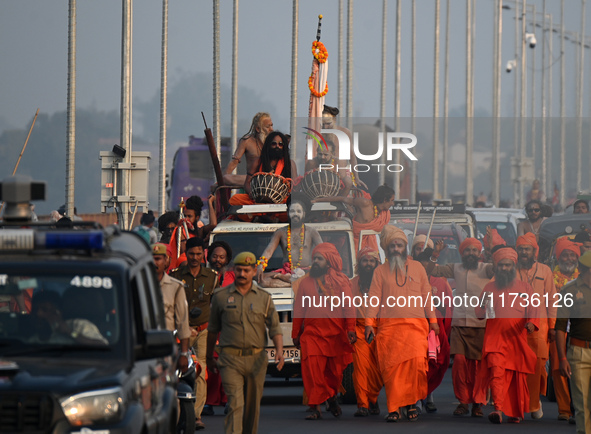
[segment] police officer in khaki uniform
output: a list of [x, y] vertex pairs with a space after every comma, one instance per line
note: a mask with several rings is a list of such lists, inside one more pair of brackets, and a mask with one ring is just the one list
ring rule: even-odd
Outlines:
[[201, 413], [205, 404], [207, 395], [207, 384], [205, 378], [207, 334], [207, 330], [210, 313], [211, 298], [217, 283], [217, 273], [203, 265], [204, 259], [204, 241], [200, 238], [195, 237], [187, 240], [186, 247], [187, 265], [178, 268], [171, 271], [171, 276], [183, 282], [189, 307], [189, 312], [196, 307], [200, 308], [202, 312], [198, 318], [189, 318], [189, 324], [192, 330], [189, 344], [194, 348], [202, 370], [196, 381], [195, 390], [196, 396], [195, 409], [197, 430], [206, 428], [201, 419]]
[[[207, 361], [209, 369], [215, 372], [220, 371], [225, 392], [228, 398], [229, 411], [224, 421], [225, 433], [256, 433], [258, 429], [259, 412], [268, 360], [265, 347], [267, 339], [266, 332], [267, 327], [276, 349], [277, 370], [281, 370], [284, 364], [283, 349], [283, 339], [278, 316], [271, 295], [257, 286], [253, 279], [256, 275], [256, 258], [253, 253], [243, 252], [236, 256], [234, 261], [235, 283], [217, 290], [213, 296], [208, 330], [207, 353]], [[212, 358], [218, 332], [220, 333], [218, 350], [219, 358], [217, 362]]]
[[178, 363], [182, 372], [186, 371], [188, 367], [189, 347], [189, 340], [191, 333], [188, 316], [188, 306], [184, 289], [184, 285], [179, 281], [166, 274], [166, 270], [169, 264], [169, 258], [167, 254], [167, 245], [160, 243], [152, 244], [152, 252], [157, 275], [162, 293], [165, 313], [166, 328], [171, 331], [177, 330], [177, 335], [180, 341], [181, 347], [181, 352]]

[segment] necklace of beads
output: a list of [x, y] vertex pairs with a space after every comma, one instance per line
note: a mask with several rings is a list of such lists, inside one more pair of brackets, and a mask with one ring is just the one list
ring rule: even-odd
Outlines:
[[377, 206], [374, 205], [374, 219], [377, 218], [378, 214], [378, 211]]
[[[303, 223], [300, 232], [300, 241], [299, 258], [297, 263], [295, 267], [296, 268], [300, 267], [301, 262], [303, 257], [304, 243], [304, 238], [305, 232]], [[293, 270], [294, 268], [292, 261], [291, 244], [291, 228], [289, 225], [287, 228], [287, 247], [288, 257], [291, 269]]]

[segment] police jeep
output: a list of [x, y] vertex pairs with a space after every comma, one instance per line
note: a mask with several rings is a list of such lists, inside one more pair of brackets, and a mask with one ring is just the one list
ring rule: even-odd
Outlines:
[[136, 234], [111, 226], [104, 229], [95, 224], [80, 223], [69, 229], [58, 229], [47, 224], [27, 223], [28, 202], [44, 196], [44, 186], [21, 177], [7, 180], [0, 185], [0, 197], [6, 204], [4, 221], [0, 226], [0, 433], [172, 433], [176, 431], [177, 403], [174, 379], [174, 361], [175, 347], [172, 335], [165, 327], [162, 299], [149, 250], [145, 242]]

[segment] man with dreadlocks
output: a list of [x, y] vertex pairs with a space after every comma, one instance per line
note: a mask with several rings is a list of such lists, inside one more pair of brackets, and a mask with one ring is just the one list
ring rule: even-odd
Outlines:
[[266, 173], [271, 173], [282, 177], [286, 179], [290, 179], [297, 176], [297, 169], [294, 161], [290, 160], [289, 141], [285, 135], [277, 131], [273, 131], [267, 137], [262, 148], [260, 158], [252, 164], [249, 164], [245, 181], [243, 187], [247, 194], [237, 194], [231, 197], [229, 203], [231, 205], [246, 205], [255, 203], [250, 196], [251, 190], [251, 180], [254, 174], [261, 172]]
[[249, 131], [240, 139], [235, 152], [225, 171], [224, 177], [224, 181], [226, 185], [242, 187], [245, 181], [245, 175], [233, 175], [232, 173], [238, 165], [243, 155], [246, 155], [246, 166], [248, 168], [257, 163], [260, 156], [262, 148], [268, 134], [273, 131], [273, 123], [269, 113], [263, 112], [259, 112], [253, 118]]

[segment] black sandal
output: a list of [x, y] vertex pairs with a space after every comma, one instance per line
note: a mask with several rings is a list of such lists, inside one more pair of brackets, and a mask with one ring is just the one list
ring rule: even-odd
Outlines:
[[309, 415], [305, 417], [305, 420], [316, 420], [323, 419], [319, 410], [313, 410]]
[[365, 417], [369, 416], [369, 411], [367, 408], [361, 407], [357, 409], [358, 410], [354, 413], [354, 417]]
[[342, 411], [339, 405], [338, 404], [336, 396], [332, 397], [327, 400], [328, 406], [328, 410], [334, 417], [338, 417], [342, 415]]
[[389, 413], [386, 417], [386, 421], [389, 422], [398, 422], [399, 418], [400, 420], [400, 415], [398, 411], [397, 411]]
[[407, 417], [409, 421], [414, 422], [418, 420], [418, 410], [415, 405], [409, 405], [407, 408]]

